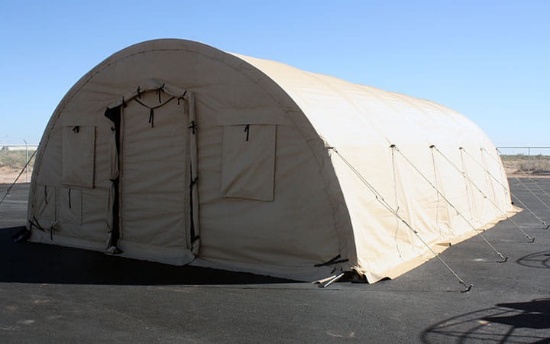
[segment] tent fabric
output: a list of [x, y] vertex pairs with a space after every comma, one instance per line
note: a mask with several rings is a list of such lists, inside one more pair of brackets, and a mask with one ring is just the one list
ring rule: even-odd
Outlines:
[[[112, 252], [114, 248], [123, 256], [175, 264], [192, 264], [304, 280], [314, 280], [342, 271], [355, 271], [372, 282], [401, 275], [450, 243], [458, 242], [490, 227], [513, 211], [507, 181], [497, 151], [485, 134], [471, 121], [454, 111], [434, 103], [297, 69], [280, 63], [224, 52], [200, 43], [176, 39], [163, 39], [140, 43], [119, 51], [88, 72], [69, 90], [52, 115], [40, 144], [29, 197], [28, 219], [33, 241]], [[118, 109], [118, 123], [105, 116], [106, 110]]]

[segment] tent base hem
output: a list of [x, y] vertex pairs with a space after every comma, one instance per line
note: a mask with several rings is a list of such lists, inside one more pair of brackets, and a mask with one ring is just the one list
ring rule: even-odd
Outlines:
[[[123, 252], [115, 255], [122, 257], [161, 263], [179, 266], [189, 264], [194, 258], [192, 252], [184, 248], [175, 248], [157, 247], [127, 242], [120, 240], [117, 245]], [[39, 230], [33, 229], [28, 242], [56, 245], [68, 247], [77, 248], [106, 253], [106, 244], [104, 243], [81, 239], [79, 238], [69, 237], [54, 233], [53, 239], [48, 232], [44, 232]]]
[[[283, 266], [263, 265], [238, 262], [226, 262], [221, 260], [209, 259], [198, 257], [189, 265], [200, 267], [211, 268], [237, 272], [244, 272], [273, 277], [305, 282], [314, 282], [318, 280], [326, 278], [335, 274], [333, 267], [314, 267], [313, 262], [311, 265], [305, 264], [290, 266]], [[339, 272], [343, 272], [339, 269], [335, 269]]]
[[38, 243], [62, 246], [89, 250], [96, 251], [105, 251], [105, 243], [101, 243], [88, 240], [60, 235], [55, 233], [55, 231], [52, 237], [49, 232], [42, 231], [40, 230], [32, 229], [28, 241], [34, 243]]
[[[400, 263], [398, 267], [391, 268], [379, 274], [375, 274], [371, 272], [358, 270], [357, 271], [360, 275], [364, 274], [370, 284], [377, 282], [384, 279], [394, 279], [410, 271], [435, 258], [434, 254], [430, 250], [426, 249], [424, 252], [407, 261]], [[450, 247], [470, 239], [491, 229], [498, 223], [522, 211], [522, 208], [515, 207], [507, 213], [505, 217], [504, 215], [477, 229], [477, 231], [473, 230], [466, 232], [459, 236], [447, 241], [442, 241], [430, 244], [429, 246], [432, 251], [439, 255], [440, 254]], [[487, 255], [493, 255], [496, 253], [489, 247], [487, 247]], [[495, 259], [496, 262], [499, 259]]]

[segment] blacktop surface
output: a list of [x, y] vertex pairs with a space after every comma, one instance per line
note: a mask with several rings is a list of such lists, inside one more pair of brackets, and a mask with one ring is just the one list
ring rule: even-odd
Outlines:
[[[0, 343], [307, 343], [353, 342], [358, 343], [550, 343], [550, 233], [537, 218], [550, 224], [550, 179], [509, 179], [514, 196], [529, 208], [484, 233], [485, 238], [509, 260], [499, 264], [500, 258], [479, 235], [445, 251], [440, 257], [467, 283], [475, 286], [468, 292], [439, 260], [434, 259], [396, 279], [370, 284], [338, 282], [323, 290], [315, 285], [248, 274], [190, 267], [178, 267], [108, 256], [101, 253], [47, 245], [12, 241], [18, 227], [25, 225], [26, 203], [28, 184], [15, 185], [0, 207]], [[0, 200], [9, 186], [0, 185]], [[536, 239], [531, 244], [523, 232]]]

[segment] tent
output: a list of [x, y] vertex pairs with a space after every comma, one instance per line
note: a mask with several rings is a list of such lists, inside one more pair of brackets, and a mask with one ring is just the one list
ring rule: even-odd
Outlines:
[[200, 43], [173, 38], [142, 42], [124, 49], [107, 58], [80, 79], [63, 98], [48, 123], [38, 150], [29, 197], [28, 224], [32, 241], [101, 251], [122, 256], [177, 265], [189, 264], [303, 280], [313, 280], [341, 272], [353, 272], [372, 282], [401, 275], [451, 244], [470, 237], [494, 225], [512, 211], [507, 180], [495, 147], [476, 125], [456, 112], [435, 103], [300, 70], [280, 63], [224, 52]]

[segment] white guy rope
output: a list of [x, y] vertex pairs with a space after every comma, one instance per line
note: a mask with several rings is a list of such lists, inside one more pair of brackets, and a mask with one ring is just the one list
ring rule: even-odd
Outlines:
[[415, 229], [402, 217], [391, 206], [391, 205], [386, 202], [382, 196], [362, 175], [352, 164], [333, 147], [328, 148], [333, 150], [347, 166], [359, 179], [374, 195], [377, 201], [385, 208], [391, 213], [399, 219], [407, 228], [413, 232], [416, 236], [428, 249], [452, 274], [458, 281], [462, 285], [467, 288], [462, 292], [466, 292], [470, 291], [474, 284], [467, 285], [453, 269], [426, 243]]
[[476, 189], [480, 192], [483, 197], [487, 200], [508, 220], [532, 242], [534, 242], [535, 239], [528, 234], [504, 211], [492, 200], [486, 195], [468, 175], [457, 166], [445, 155], [436, 147], [432, 145], [432, 149], [434, 149], [454, 168], [461, 174], [462, 174], [465, 179]]
[[445, 200], [448, 205], [470, 226], [488, 245], [502, 260], [502, 262], [506, 262], [508, 258], [502, 255], [486, 238], [463, 214], [463, 213], [456, 208], [453, 204], [437, 187], [399, 150], [399, 148], [394, 145], [391, 148], [398, 152], [413, 168], [417, 172], [421, 175], [424, 180], [434, 189], [441, 198]]

